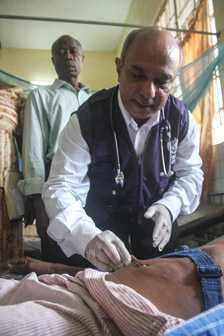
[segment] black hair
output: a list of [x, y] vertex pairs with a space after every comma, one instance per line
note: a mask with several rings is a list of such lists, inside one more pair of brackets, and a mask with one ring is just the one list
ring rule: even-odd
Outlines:
[[59, 37], [52, 45], [51, 50], [52, 56], [56, 53], [57, 49], [60, 44], [62, 40], [67, 39], [68, 39], [72, 40], [77, 47], [78, 48], [82, 50], [82, 46], [80, 42], [76, 39], [69, 35], [63, 35]]

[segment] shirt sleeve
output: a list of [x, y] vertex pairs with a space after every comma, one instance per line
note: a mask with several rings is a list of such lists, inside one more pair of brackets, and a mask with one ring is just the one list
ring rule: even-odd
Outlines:
[[189, 111], [189, 125], [187, 134], [180, 143], [177, 150], [176, 160], [174, 166], [175, 175], [176, 175], [174, 182], [164, 194], [162, 198], [155, 203], [166, 205], [172, 216], [174, 222], [179, 215], [186, 215], [195, 211], [199, 204], [201, 195], [203, 180], [203, 173], [201, 168], [202, 164], [202, 161], [199, 155], [199, 138], [196, 124], [191, 113]]
[[48, 215], [50, 219], [50, 223], [48, 229], [49, 236], [57, 242], [68, 258], [76, 253], [84, 256], [86, 247], [89, 241], [102, 231], [95, 226], [93, 221], [86, 213], [84, 209], [89, 188], [89, 179], [87, 175], [88, 170], [88, 166], [91, 160], [87, 143], [82, 137], [79, 122], [77, 116], [74, 114], [62, 132], [60, 137], [57, 151], [53, 159], [49, 178], [44, 186], [42, 195]]
[[47, 149], [48, 140], [48, 135], [47, 118], [43, 107], [41, 103], [39, 92], [38, 90], [35, 90], [28, 96], [24, 111], [23, 138], [23, 146], [22, 150], [23, 164], [23, 170], [24, 180], [19, 182], [19, 187], [24, 195], [41, 194], [44, 181], [45, 181], [45, 153]]

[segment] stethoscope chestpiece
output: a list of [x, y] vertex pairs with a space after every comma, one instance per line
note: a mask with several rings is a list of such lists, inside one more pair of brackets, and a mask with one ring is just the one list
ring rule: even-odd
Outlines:
[[166, 172], [161, 171], [160, 174], [161, 177], [165, 177], [163, 176], [167, 177], [171, 177], [174, 173], [171, 169], [170, 171], [165, 173]]
[[115, 183], [121, 187], [122, 189], [124, 186], [124, 173], [119, 169], [117, 169], [117, 175], [115, 177]]

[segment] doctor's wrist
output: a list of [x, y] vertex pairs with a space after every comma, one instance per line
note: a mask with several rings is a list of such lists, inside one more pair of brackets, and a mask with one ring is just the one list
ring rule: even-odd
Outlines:
[[156, 204], [164, 207], [168, 212], [170, 217], [171, 223], [173, 223], [174, 222], [172, 213], [170, 209], [165, 205], [162, 203], [154, 203], [156, 206]]

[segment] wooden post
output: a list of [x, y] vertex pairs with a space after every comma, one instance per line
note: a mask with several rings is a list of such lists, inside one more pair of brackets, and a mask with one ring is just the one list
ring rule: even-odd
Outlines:
[[10, 260], [19, 258], [23, 256], [23, 229], [22, 220], [9, 220], [4, 194], [4, 189], [0, 187], [0, 264], [2, 265], [6, 264]]

